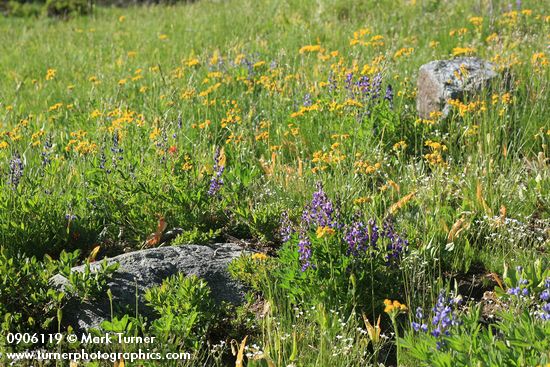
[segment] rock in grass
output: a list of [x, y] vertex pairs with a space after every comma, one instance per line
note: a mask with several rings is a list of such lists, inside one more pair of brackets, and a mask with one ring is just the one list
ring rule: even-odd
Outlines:
[[421, 66], [418, 77], [417, 108], [420, 118], [429, 119], [432, 112], [442, 112], [446, 117], [450, 110], [450, 105], [446, 102], [450, 99], [463, 99], [464, 95], [480, 91], [483, 88], [498, 75], [494, 64], [476, 57], [462, 57], [449, 60], [438, 60], [430, 62]]
[[[136, 295], [137, 293], [138, 312], [145, 316], [154, 317], [144, 302], [144, 294], [146, 289], [160, 285], [165, 278], [178, 273], [189, 275], [193, 274], [205, 280], [211, 288], [213, 299], [219, 303], [224, 301], [236, 304], [242, 303], [244, 299], [244, 287], [229, 276], [227, 268], [230, 261], [238, 257], [244, 252], [243, 248], [235, 244], [216, 244], [211, 246], [191, 245], [161, 247], [138, 251], [117, 256], [108, 260], [109, 265], [114, 262], [119, 263], [119, 267], [109, 282], [108, 286], [113, 294], [113, 305], [115, 313], [123, 311], [135, 316]], [[74, 300], [70, 301], [63, 310], [62, 325], [71, 326], [79, 332], [98, 327], [102, 321], [110, 319], [110, 303], [105, 290], [102, 296], [92, 301], [81, 302]], [[68, 283], [68, 279], [58, 274], [50, 280], [59, 290], [65, 288]], [[92, 271], [98, 270], [100, 264], [95, 262], [92, 266]], [[83, 271], [84, 266], [72, 268], [72, 271]]]

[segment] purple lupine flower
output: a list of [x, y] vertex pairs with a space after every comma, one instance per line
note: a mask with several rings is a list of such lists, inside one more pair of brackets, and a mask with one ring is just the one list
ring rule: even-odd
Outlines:
[[244, 59], [243, 59], [241, 63], [247, 66], [248, 74], [247, 79], [250, 80], [254, 77], [255, 73], [253, 65], [253, 63], [246, 58]]
[[[433, 314], [432, 323], [434, 328], [430, 334], [438, 339], [442, 336], [451, 336], [450, 328], [459, 324], [458, 318], [451, 306], [458, 305], [461, 301], [460, 296], [455, 299], [451, 297], [446, 297], [444, 291], [441, 291], [438, 297], [436, 304], [432, 309]], [[438, 349], [445, 345], [444, 340], [439, 340], [437, 345]]]
[[[102, 169], [105, 170], [106, 158], [104, 151], [102, 150], [100, 157], [100, 162], [99, 166], [101, 170]], [[109, 172], [110, 174], [110, 170], [106, 170], [108, 174]]]
[[371, 88], [370, 81], [369, 77], [365, 76], [362, 76], [357, 82], [356, 84], [359, 90], [364, 98], [365, 100], [371, 93]]
[[427, 332], [428, 330], [428, 326], [423, 321], [424, 316], [423, 314], [423, 310], [421, 307], [417, 307], [415, 316], [418, 321], [418, 322], [413, 321], [411, 324], [412, 328], [413, 326], [414, 331], [419, 332], [417, 331]]
[[394, 95], [393, 90], [391, 84], [388, 84], [386, 88], [385, 96], [384, 99], [388, 101], [391, 109], [392, 107], [393, 109], [393, 101]]
[[381, 91], [382, 77], [381, 73], [377, 73], [374, 77], [372, 81], [372, 85], [370, 91], [370, 97], [372, 101], [377, 100], [380, 96]]
[[[123, 159], [123, 148], [120, 147], [119, 140], [119, 134], [118, 130], [114, 130], [112, 137], [112, 145], [110, 149], [113, 154], [112, 157], [112, 169], [116, 170], [118, 165], [118, 161], [122, 161]], [[110, 170], [107, 172], [110, 173]]]
[[280, 232], [279, 232], [283, 242], [285, 242], [289, 241], [292, 235], [295, 231], [289, 218], [288, 213], [289, 212], [284, 211], [281, 215], [281, 219]]
[[[122, 149], [119, 145], [119, 135], [118, 130], [114, 130], [112, 138], [112, 143], [111, 152], [112, 152], [116, 155], [123, 153], [123, 147]], [[124, 158], [121, 156], [116, 159], [121, 160]]]
[[311, 243], [306, 233], [302, 231], [299, 238], [298, 247], [299, 258], [302, 265], [302, 272], [306, 271], [308, 268], [312, 266], [310, 262], [312, 252], [311, 249]]
[[317, 191], [313, 193], [311, 204], [304, 209], [302, 216], [302, 221], [310, 227], [313, 226], [327, 226], [334, 228], [337, 224], [333, 217], [334, 209], [332, 202], [325, 193], [321, 182], [316, 183]]
[[390, 240], [386, 246], [387, 253], [386, 258], [387, 265], [390, 265], [398, 261], [399, 261], [401, 254], [407, 251], [408, 247], [408, 241], [400, 236], [395, 230], [393, 223], [393, 219], [390, 217], [383, 222], [382, 236], [388, 240]]
[[328, 79], [329, 89], [329, 93], [332, 93], [337, 87], [337, 82], [333, 75], [333, 74], [332, 70], [329, 74]]
[[18, 152], [15, 152], [12, 156], [9, 166], [9, 172], [8, 181], [14, 190], [17, 188], [23, 175], [24, 168], [24, 164]]
[[306, 93], [304, 97], [303, 105], [304, 107], [308, 107], [312, 105], [312, 101], [311, 94], [307, 93]]
[[516, 270], [519, 275], [518, 284], [514, 287], [512, 287], [507, 290], [507, 294], [515, 296], [518, 296], [525, 297], [529, 295], [529, 291], [528, 286], [527, 288], [529, 282], [528, 280], [523, 278], [522, 274], [523, 268], [520, 266], [516, 266]]
[[351, 255], [357, 256], [360, 252], [364, 252], [367, 248], [367, 244], [369, 243], [369, 238], [368, 229], [363, 222], [357, 221], [347, 228], [344, 238], [348, 246], [347, 255]]
[[41, 154], [42, 160], [42, 167], [49, 165], [51, 161], [50, 156], [52, 152], [52, 148], [53, 146], [51, 142], [51, 137], [48, 133], [48, 137], [47, 135], [44, 145], [44, 148]]
[[539, 314], [539, 318], [545, 321], [546, 321], [550, 320], [550, 277], [547, 277], [545, 281], [545, 290], [542, 291], [539, 297], [541, 301], [545, 301], [541, 308], [541, 310]]
[[379, 239], [380, 236], [379, 229], [374, 219], [370, 219], [368, 222], [368, 226], [370, 235], [370, 246], [375, 249], [377, 248], [377, 243]]
[[352, 88], [353, 73], [348, 73], [346, 76], [345, 82], [346, 84], [346, 89], [351, 90]]
[[225, 168], [223, 165], [220, 165], [220, 151], [219, 146], [216, 150], [214, 158], [214, 174], [210, 182], [210, 186], [208, 191], [208, 195], [212, 197], [216, 195], [219, 191], [223, 183], [222, 175]]

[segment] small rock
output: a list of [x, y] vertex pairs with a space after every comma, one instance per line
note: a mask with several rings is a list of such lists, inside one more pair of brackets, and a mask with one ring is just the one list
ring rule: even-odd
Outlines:
[[[238, 257], [246, 251], [241, 247], [235, 244], [216, 244], [211, 246], [193, 245], [171, 246], [148, 249], [120, 255], [107, 260], [108, 264], [119, 262], [119, 267], [107, 285], [113, 295], [113, 305], [115, 309], [126, 309], [135, 314], [136, 294], [138, 298], [138, 311], [143, 316], [156, 317], [146, 305], [143, 296], [147, 289], [161, 284], [163, 280], [172, 275], [179, 273], [189, 275], [193, 274], [205, 280], [211, 288], [211, 295], [217, 303], [224, 301], [236, 304], [243, 303], [245, 290], [243, 285], [232, 279], [227, 272], [227, 267], [230, 261]], [[110, 319], [110, 304], [106, 292], [100, 297], [92, 301], [81, 302], [76, 300], [71, 300], [63, 310], [63, 316], [62, 323], [65, 327], [71, 325], [77, 332], [82, 332], [91, 328], [96, 328], [105, 320]], [[64, 276], [59, 274], [51, 278], [52, 283], [58, 290], [67, 287], [68, 281]], [[100, 262], [91, 264], [91, 270], [95, 271], [100, 267]], [[72, 268], [72, 271], [83, 271], [84, 266]]]
[[418, 79], [417, 108], [420, 117], [424, 119], [429, 119], [432, 112], [442, 112], [446, 117], [450, 110], [450, 105], [446, 102], [450, 99], [462, 99], [464, 95], [479, 91], [498, 75], [494, 64], [476, 57], [462, 57], [449, 60], [437, 60], [428, 63], [420, 67]]

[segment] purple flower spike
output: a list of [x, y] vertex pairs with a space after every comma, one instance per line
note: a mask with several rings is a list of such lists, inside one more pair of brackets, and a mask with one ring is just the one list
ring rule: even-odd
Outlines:
[[223, 184], [222, 174], [225, 168], [224, 166], [220, 165], [220, 150], [221, 149], [217, 148], [215, 153], [214, 160], [214, 174], [210, 182], [210, 186], [208, 191], [208, 195], [212, 197], [216, 195], [219, 191]]

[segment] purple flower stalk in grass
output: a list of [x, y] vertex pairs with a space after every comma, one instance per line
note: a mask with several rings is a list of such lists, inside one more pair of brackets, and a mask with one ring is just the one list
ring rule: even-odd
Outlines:
[[529, 289], [527, 288], [528, 282], [528, 280], [524, 279], [522, 276], [522, 272], [523, 268], [519, 265], [516, 269], [516, 270], [519, 275], [519, 279], [517, 284], [516, 287], [512, 287], [507, 290], [508, 295], [519, 296], [517, 297], [524, 296], [528, 296], [529, 294]]
[[332, 201], [328, 197], [324, 190], [321, 182], [316, 183], [317, 191], [313, 193], [313, 197], [310, 205], [305, 208], [302, 215], [302, 221], [310, 227], [313, 226], [320, 226], [322, 227], [327, 226], [334, 228], [337, 224], [333, 217], [334, 209]]
[[381, 91], [382, 77], [381, 73], [377, 73], [374, 77], [372, 81], [372, 84], [370, 90], [370, 99], [374, 101], [379, 99]]
[[356, 256], [365, 251], [369, 242], [368, 230], [362, 221], [357, 221], [347, 228], [345, 235], [345, 240], [348, 246], [347, 254]]
[[422, 321], [424, 321], [424, 317], [422, 308], [418, 307], [416, 311], [416, 315], [415, 315], [418, 322], [412, 321], [411, 325], [415, 331], [419, 331], [426, 332], [428, 331], [428, 326]]
[[[437, 339], [436, 346], [438, 350], [445, 346], [444, 336], [450, 336], [452, 327], [461, 324], [455, 311], [455, 307], [461, 304], [462, 300], [460, 296], [455, 298], [446, 296], [444, 291], [441, 291], [438, 297], [436, 304], [432, 309], [433, 314], [431, 323], [432, 327], [430, 334]], [[422, 308], [419, 307], [416, 309], [415, 320], [410, 323], [414, 331], [419, 332], [427, 333], [429, 328]]]
[[[443, 336], [451, 336], [450, 327], [459, 324], [457, 317], [451, 306], [460, 304], [461, 298], [454, 299], [451, 297], [446, 297], [444, 292], [442, 290], [439, 295], [436, 305], [431, 309], [434, 315], [432, 319], [432, 324], [435, 328], [432, 330], [431, 335], [437, 338], [441, 338]], [[439, 340], [437, 343], [437, 348], [440, 349], [444, 344], [444, 340]]]
[[394, 227], [392, 218], [389, 218], [384, 221], [383, 225], [382, 236], [388, 240], [386, 247], [387, 253], [386, 257], [387, 265], [394, 263], [399, 260], [401, 254], [407, 251], [408, 247], [408, 241], [404, 239], [396, 232]]
[[311, 249], [311, 243], [305, 232], [301, 231], [299, 239], [298, 246], [299, 259], [302, 265], [301, 272], [305, 271], [312, 266], [310, 262], [312, 252]]
[[392, 107], [393, 109], [393, 101], [394, 95], [392, 87], [389, 83], [386, 89], [385, 95], [384, 99], [388, 101], [391, 109]]
[[545, 289], [541, 292], [540, 297], [539, 295], [540, 300], [544, 302], [541, 308], [541, 310], [539, 314], [539, 318], [545, 321], [546, 321], [550, 320], [550, 277], [547, 277], [545, 281]]
[[286, 242], [290, 240], [290, 238], [295, 231], [289, 218], [288, 214], [285, 210], [281, 215], [281, 221], [280, 232], [279, 232], [283, 242]]
[[9, 165], [9, 176], [8, 181], [14, 190], [17, 188], [23, 175], [24, 168], [24, 164], [18, 152], [15, 152], [13, 155]]
[[50, 157], [51, 151], [53, 146], [51, 142], [51, 137], [49, 134], [46, 139], [44, 144], [44, 148], [41, 154], [42, 160], [42, 167], [49, 165], [51, 161]]
[[210, 186], [208, 191], [208, 195], [212, 197], [216, 195], [219, 191], [223, 183], [222, 175], [225, 167], [220, 164], [220, 150], [221, 149], [217, 148], [215, 153], [214, 160], [214, 174], [210, 182]]
[[312, 101], [311, 94], [307, 93], [306, 95], [305, 93], [303, 104], [304, 107], [308, 107], [312, 105]]
[[361, 221], [357, 221], [348, 226], [344, 236], [344, 239], [348, 245], [347, 255], [357, 256], [366, 253], [370, 245], [371, 249], [376, 249], [377, 243], [379, 236], [377, 227], [374, 220], [370, 219], [366, 225]]

